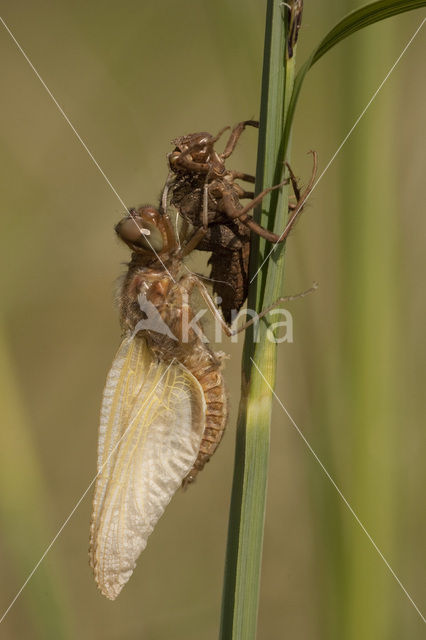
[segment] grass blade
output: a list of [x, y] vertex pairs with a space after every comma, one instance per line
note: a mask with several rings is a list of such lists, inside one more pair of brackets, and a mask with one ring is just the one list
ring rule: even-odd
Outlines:
[[[267, 339], [268, 326], [262, 321], [259, 327], [259, 342], [255, 343], [253, 331], [249, 330], [246, 335], [243, 358], [242, 389], [237, 435], [233, 486], [230, 512], [222, 610], [221, 640], [234, 638], [252, 640], [256, 634], [269, 452], [270, 424], [272, 398], [271, 389], [260, 374], [259, 369], [273, 389], [275, 380], [276, 358], [276, 343]], [[264, 60], [256, 188], [257, 192], [280, 181], [284, 174], [284, 162], [283, 131], [294, 78], [294, 41], [291, 48], [291, 58], [287, 52], [290, 12], [276, 1], [268, 0], [266, 22]], [[284, 256], [284, 246], [280, 245], [252, 283], [249, 294], [249, 307], [259, 311], [274, 302], [282, 291]], [[258, 221], [279, 233], [284, 228], [288, 209], [288, 193], [285, 187], [264, 200], [257, 214]], [[253, 278], [262, 262], [264, 253], [270, 245], [257, 237], [253, 244], [250, 272]], [[301, 15], [301, 2], [297, 1], [292, 4], [293, 9], [292, 18]]]
[[288, 111], [288, 115], [284, 135], [284, 146], [287, 146], [289, 138], [296, 105], [305, 76], [311, 67], [326, 53], [337, 44], [349, 36], [366, 27], [375, 23], [405, 12], [421, 8], [426, 5], [426, 0], [379, 0], [362, 7], [348, 14], [332, 29], [328, 33], [314, 50], [308, 59], [299, 70], [296, 77]]

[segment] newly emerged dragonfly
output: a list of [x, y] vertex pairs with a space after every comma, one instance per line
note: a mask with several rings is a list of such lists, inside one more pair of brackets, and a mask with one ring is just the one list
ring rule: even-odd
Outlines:
[[[203, 234], [196, 231], [180, 246], [169, 217], [150, 205], [131, 211], [116, 227], [117, 234], [132, 249], [132, 257], [121, 286], [120, 313], [124, 337], [108, 374], [102, 402], [98, 445], [97, 474], [90, 531], [90, 561], [99, 590], [110, 599], [115, 599], [132, 574], [138, 557], [147, 544], [147, 539], [176, 490], [191, 483], [213, 454], [222, 439], [227, 419], [227, 400], [222, 372], [223, 353], [211, 350], [196, 321], [189, 299], [191, 292], [196, 288], [228, 337], [244, 330], [267, 314], [276, 304], [266, 309], [237, 329], [231, 330], [220, 315], [210, 295], [198, 276], [183, 268], [183, 258], [195, 248]], [[277, 302], [285, 302], [309, 294], [312, 288], [302, 294], [280, 298]]]
[[[295, 196], [295, 201], [290, 203], [288, 223], [282, 233], [278, 235], [260, 225], [248, 214], [271, 191], [282, 186], [285, 182], [264, 190], [255, 197], [254, 192], [245, 190], [237, 181], [255, 182], [254, 176], [227, 168], [225, 162], [232, 154], [242, 133], [247, 126], [258, 127], [258, 121], [248, 120], [234, 126], [222, 153], [217, 152], [214, 145], [229, 127], [222, 129], [215, 137], [206, 132], [190, 134], [176, 138], [173, 142], [175, 149], [168, 155], [169, 165], [171, 171], [163, 197], [163, 209], [167, 207], [167, 192], [171, 192], [170, 202], [178, 211], [182, 218], [195, 228], [204, 230], [204, 236], [196, 249], [210, 252], [211, 277], [214, 281], [213, 290], [221, 299], [220, 305], [226, 322], [230, 324], [233, 318], [232, 311], [238, 312], [247, 297], [251, 231], [271, 242], [284, 242], [302, 211], [304, 203], [312, 188], [316, 173], [317, 157], [313, 151], [314, 165], [310, 182], [302, 194], [296, 178], [288, 164], [287, 167]], [[240, 204], [243, 199], [252, 200], [246, 206]]]
[[182, 274], [182, 259], [199, 241], [196, 234], [180, 249], [170, 218], [149, 205], [131, 213], [116, 226], [117, 235], [132, 249], [132, 258], [121, 287], [120, 310], [124, 339], [116, 355], [107, 379], [102, 403], [98, 449], [98, 474], [94, 495], [90, 537], [90, 561], [99, 588], [106, 597], [115, 599], [134, 570], [137, 558], [146, 545], [148, 537], [176, 490], [182, 485], [190, 483], [215, 451], [223, 435], [227, 418], [227, 402], [222, 371], [223, 354], [210, 350], [196, 326], [192, 326], [193, 314], [188, 300], [191, 292], [196, 286], [211, 307], [212, 302], [204, 286], [197, 276], [187, 271]]

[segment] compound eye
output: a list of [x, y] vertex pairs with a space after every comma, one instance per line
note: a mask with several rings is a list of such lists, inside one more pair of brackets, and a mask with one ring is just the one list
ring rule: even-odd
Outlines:
[[141, 219], [138, 215], [132, 215], [122, 220], [116, 225], [115, 229], [120, 238], [134, 249], [139, 248], [158, 252], [162, 251], [164, 244], [162, 234], [156, 225]]

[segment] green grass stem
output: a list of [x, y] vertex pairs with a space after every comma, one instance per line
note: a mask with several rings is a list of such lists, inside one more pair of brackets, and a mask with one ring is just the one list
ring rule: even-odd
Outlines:
[[[230, 514], [222, 609], [221, 640], [233, 639], [253, 640], [256, 635], [268, 469], [272, 391], [275, 381], [276, 357], [276, 344], [267, 339], [268, 324], [261, 322], [259, 328], [259, 342], [253, 342], [253, 331], [247, 331], [243, 355], [242, 392], [237, 430], [236, 455]], [[277, 1], [268, 0], [267, 8], [258, 156], [256, 179], [256, 192], [280, 182], [285, 174], [283, 136], [286, 113], [294, 77], [294, 55], [290, 60], [286, 55], [287, 12]], [[270, 260], [265, 263], [250, 288], [249, 307], [259, 311], [274, 302], [282, 293], [284, 258], [283, 245], [275, 249]], [[288, 189], [284, 188], [265, 198], [256, 216], [258, 221], [277, 232], [284, 228], [288, 209]], [[255, 258], [250, 265], [250, 273], [253, 278], [270, 248], [270, 244], [258, 238], [254, 241], [252, 254]]]
[[[253, 330], [246, 331], [242, 370], [242, 390], [237, 428], [235, 462], [230, 512], [222, 605], [221, 640], [253, 640], [256, 636], [270, 441], [270, 424], [276, 372], [276, 344], [268, 338], [268, 323], [264, 320], [259, 323], [259, 342], [253, 341]], [[286, 5], [276, 0], [268, 0], [267, 4], [256, 186], [256, 192], [280, 182], [285, 175], [285, 161], [289, 159], [289, 150], [293, 118], [298, 96], [306, 73], [316, 61], [336, 44], [356, 31], [385, 18], [426, 5], [426, 0], [380, 0], [349, 14], [329, 32], [295, 77], [295, 54], [290, 59], [287, 39], [291, 32], [289, 25], [297, 12], [302, 10], [302, 0], [293, 0]], [[256, 275], [250, 287], [248, 306], [258, 312], [272, 304], [283, 292], [285, 246], [276, 246], [269, 257], [271, 245], [258, 237], [253, 237], [250, 269], [251, 279]], [[288, 208], [288, 188], [281, 188], [265, 198], [255, 216], [260, 223], [278, 233], [285, 227]]]

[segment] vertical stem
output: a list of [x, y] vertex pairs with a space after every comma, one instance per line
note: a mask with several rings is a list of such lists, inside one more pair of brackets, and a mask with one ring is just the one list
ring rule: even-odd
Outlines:
[[[346, 428], [353, 435], [345, 485], [350, 487], [350, 495], [370, 531], [387, 557], [393, 557], [395, 523], [393, 519], [395, 487], [392, 470], [396, 448], [395, 437], [395, 416], [401, 415], [399, 387], [401, 374], [396, 367], [399, 335], [398, 318], [398, 288], [399, 258], [396, 193], [392, 187], [398, 184], [394, 133], [398, 126], [392, 94], [398, 80], [396, 75], [375, 106], [380, 115], [378, 120], [369, 115], [361, 125], [346, 151], [343, 190], [345, 216], [341, 227], [345, 259], [342, 270], [343, 318], [346, 331], [343, 337], [343, 379], [348, 383], [345, 392], [347, 409]], [[335, 636], [350, 639], [358, 637], [379, 640], [390, 638], [393, 632], [392, 588], [387, 572], [378, 559], [373, 559], [360, 532], [349, 522], [345, 535], [350, 550], [346, 558], [346, 599], [344, 625]], [[346, 87], [347, 111], [360, 100], [357, 96], [369, 94], [394, 55], [393, 37], [397, 32], [388, 23], [385, 37], [378, 38], [375, 31], [363, 33], [362, 47], [353, 45], [348, 48], [345, 70], [351, 66], [355, 68]]]
[[[221, 640], [253, 640], [256, 636], [269, 453], [271, 407], [276, 365], [276, 344], [269, 337], [267, 322], [261, 321], [258, 332], [258, 341], [254, 342], [254, 333], [250, 329], [246, 335], [243, 358], [242, 391], [237, 429], [235, 462], [229, 524], [222, 607]], [[256, 191], [280, 182], [285, 172], [284, 159], [288, 156], [282, 140], [288, 104], [294, 80], [294, 52], [295, 38], [293, 38], [290, 58], [287, 37], [288, 27], [295, 14], [300, 20], [302, 3], [298, 0], [291, 3], [292, 13], [278, 0], [268, 0], [267, 4], [259, 140], [256, 182]], [[259, 310], [275, 301], [282, 292], [284, 260], [283, 245], [278, 245], [252, 282], [249, 293], [249, 307]], [[284, 228], [288, 209], [288, 190], [284, 188], [269, 195], [255, 215], [262, 224], [279, 232]], [[252, 278], [272, 247], [263, 240], [253, 237], [250, 271]]]

